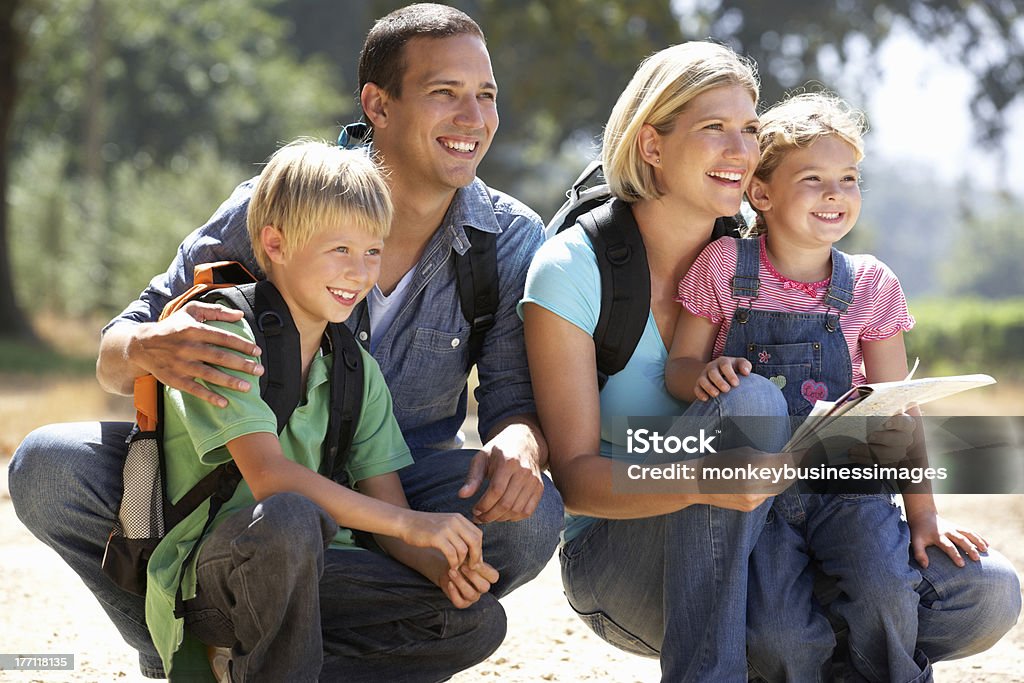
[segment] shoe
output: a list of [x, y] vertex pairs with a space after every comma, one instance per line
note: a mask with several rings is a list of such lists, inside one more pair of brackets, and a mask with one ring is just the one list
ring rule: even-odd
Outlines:
[[230, 676], [229, 669], [231, 648], [223, 647], [217, 647], [207, 646], [207, 654], [211, 670], [217, 683], [230, 683]]

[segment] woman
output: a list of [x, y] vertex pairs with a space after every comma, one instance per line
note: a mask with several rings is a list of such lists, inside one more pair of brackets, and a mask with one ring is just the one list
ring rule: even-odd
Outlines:
[[[716, 217], [738, 213], [743, 192], [758, 162], [756, 105], [759, 85], [753, 66], [722, 45], [689, 43], [664, 50], [645, 61], [616, 104], [604, 134], [603, 165], [613, 195], [629, 203], [646, 247], [651, 283], [651, 310], [646, 329], [630, 362], [598, 392], [592, 334], [600, 301], [600, 281], [592, 246], [578, 226], [545, 243], [532, 265], [522, 306], [529, 359], [538, 408], [549, 442], [552, 473], [570, 512], [562, 551], [563, 579], [569, 602], [598, 635], [627, 650], [661, 658], [663, 680], [745, 680], [745, 605], [748, 557], [765, 521], [767, 493], [707, 494], [689, 492], [625, 495], [612, 492], [611, 449], [624, 435], [615, 433], [610, 415], [682, 415], [715, 418], [721, 415], [786, 415], [786, 406], [775, 386], [760, 377], [749, 377], [719, 401], [687, 405], [672, 398], [664, 387], [664, 366], [679, 306], [674, 303], [675, 285], [710, 239]], [[780, 448], [786, 435], [776, 433], [759, 445], [765, 450]]]
[[[593, 248], [579, 225], [545, 243], [531, 266], [521, 310], [537, 407], [550, 449], [550, 469], [569, 513], [561, 554], [563, 582], [570, 604], [599, 636], [622, 649], [661, 659], [663, 681], [743, 681], [747, 679], [745, 617], [749, 555], [764, 527], [769, 493], [697, 493], [690, 491], [632, 494], [613, 488], [613, 449], [621, 453], [628, 436], [614, 415], [683, 415], [709, 427], [728, 416], [786, 416], [783, 394], [762, 377], [741, 377], [738, 387], [710, 401], [688, 405], [671, 398], [664, 385], [664, 366], [679, 308], [674, 301], [676, 285], [711, 238], [715, 217], [735, 214], [758, 161], [756, 106], [759, 86], [753, 65], [721, 45], [697, 42], [667, 48], [644, 62], [617, 102], [605, 130], [602, 153], [605, 174], [616, 200], [628, 203], [646, 247], [651, 282], [650, 310], [644, 334], [626, 367], [598, 390], [593, 333], [600, 306], [600, 280]], [[1020, 604], [1015, 575], [1000, 557], [953, 576], [951, 562], [933, 558], [935, 582], [927, 574], [918, 591], [922, 596], [920, 645], [933, 659], [971, 654], [989, 646], [1014, 623]], [[905, 449], [911, 438], [907, 424], [872, 436], [881, 448]], [[771, 453], [785, 442], [785, 420], [779, 419], [753, 445]], [[951, 632], [952, 611], [970, 609], [975, 628]], [[772, 644], [785, 651], [803, 645], [777, 634]], [[716, 446], [743, 445], [727, 428]]]

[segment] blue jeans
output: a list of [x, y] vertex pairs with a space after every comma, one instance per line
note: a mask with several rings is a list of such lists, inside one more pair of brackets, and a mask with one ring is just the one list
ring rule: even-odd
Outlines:
[[[140, 652], [140, 669], [146, 677], [163, 678], [163, 667], [149, 637], [144, 617], [144, 599], [119, 589], [101, 572], [100, 563], [122, 494], [121, 476], [126, 451], [125, 442], [130, 423], [93, 422], [49, 425], [31, 432], [16, 450], [9, 466], [9, 487], [15, 510], [22, 522], [44, 543], [55, 550], [87, 585], [127, 643]], [[533, 516], [520, 522], [493, 523], [484, 526], [484, 556], [502, 575], [492, 592], [497, 598], [537, 576], [553, 553], [563, 521], [563, 506], [554, 486], [545, 476], [545, 492]], [[474, 501], [457, 498], [472, 451], [449, 451], [419, 457], [416, 463], [399, 472], [411, 507], [431, 511], [468, 511]]]
[[484, 660], [499, 646], [505, 635], [505, 616], [495, 596], [485, 595], [471, 607], [457, 610], [429, 580], [392, 559], [371, 551], [327, 549], [338, 526], [331, 517], [310, 500], [296, 493], [277, 494], [236, 513], [220, 524], [202, 548], [197, 565], [198, 594], [186, 603], [186, 623], [191, 633], [209, 645], [232, 647], [231, 674], [232, 681], [441, 681]]
[[765, 529], [751, 558], [751, 571], [748, 601], [748, 658], [754, 672], [766, 680], [823, 681], [832, 679], [832, 663], [836, 640], [828, 616], [813, 596], [815, 557], [823, 573], [835, 579], [839, 594], [831, 602], [828, 609], [837, 620], [848, 625], [849, 668], [859, 681], [919, 683], [932, 680], [930, 663], [922, 653], [916, 652], [920, 573], [908, 564], [909, 529], [890, 494], [863, 495], [800, 493], [795, 486], [775, 498]]
[[[561, 548], [562, 580], [570, 604], [587, 625], [610, 644], [641, 655], [660, 656], [663, 681], [746, 681], [745, 634], [748, 559], [763, 527], [770, 500], [748, 514], [708, 505], [693, 505], [663, 516], [626, 520], [598, 520]], [[694, 402], [684, 414], [691, 430], [698, 424], [712, 430], [730, 415], [783, 416], [787, 411], [781, 393], [765, 378], [753, 376], [744, 378], [738, 388], [708, 402]], [[757, 445], [766, 451], [779, 450], [789, 436], [788, 420], [778, 419], [766, 424], [777, 425], [775, 433], [760, 433]], [[747, 444], [748, 440], [725, 428], [720, 450]]]

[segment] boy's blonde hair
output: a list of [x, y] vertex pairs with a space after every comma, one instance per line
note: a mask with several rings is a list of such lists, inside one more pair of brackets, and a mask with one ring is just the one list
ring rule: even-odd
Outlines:
[[375, 237], [385, 238], [389, 233], [393, 210], [390, 193], [382, 170], [366, 151], [355, 149], [344, 149], [325, 141], [300, 139], [280, 148], [270, 159], [260, 175], [249, 203], [247, 217], [248, 231], [256, 261], [264, 272], [269, 272], [270, 261], [261, 245], [260, 235], [264, 226], [273, 226], [282, 234], [285, 254], [301, 248], [324, 227], [333, 227], [343, 222], [352, 222]]
[[671, 133], [679, 115], [694, 98], [716, 87], [737, 85], [747, 89], [756, 107], [759, 94], [759, 81], [755, 64], [725, 46], [711, 42], [693, 41], [664, 49], [645, 59], [617, 101], [605, 128], [602, 149], [603, 170], [611, 191], [617, 198], [630, 202], [642, 199], [657, 199], [663, 194], [656, 186], [653, 168], [641, 157], [638, 141], [639, 134], [644, 124], [651, 124], [662, 136]]
[[[758, 135], [760, 159], [754, 176], [764, 182], [768, 182], [786, 154], [794, 150], [808, 147], [821, 138], [831, 136], [839, 138], [850, 145], [856, 151], [856, 162], [860, 162], [864, 156], [864, 135], [868, 129], [864, 113], [854, 108], [841, 98], [828, 91], [796, 94], [771, 107], [760, 116], [760, 129]], [[765, 232], [767, 228], [759, 211], [755, 223], [749, 230], [747, 236], [756, 236]]]

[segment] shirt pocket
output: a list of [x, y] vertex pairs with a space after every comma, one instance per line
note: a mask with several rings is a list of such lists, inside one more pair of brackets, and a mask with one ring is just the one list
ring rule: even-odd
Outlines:
[[431, 409], [438, 411], [438, 417], [454, 414], [467, 379], [468, 327], [454, 332], [421, 327], [415, 331], [411, 343], [406, 367], [412, 371], [406, 373], [400, 385], [393, 390], [393, 397], [397, 406], [405, 411]]

